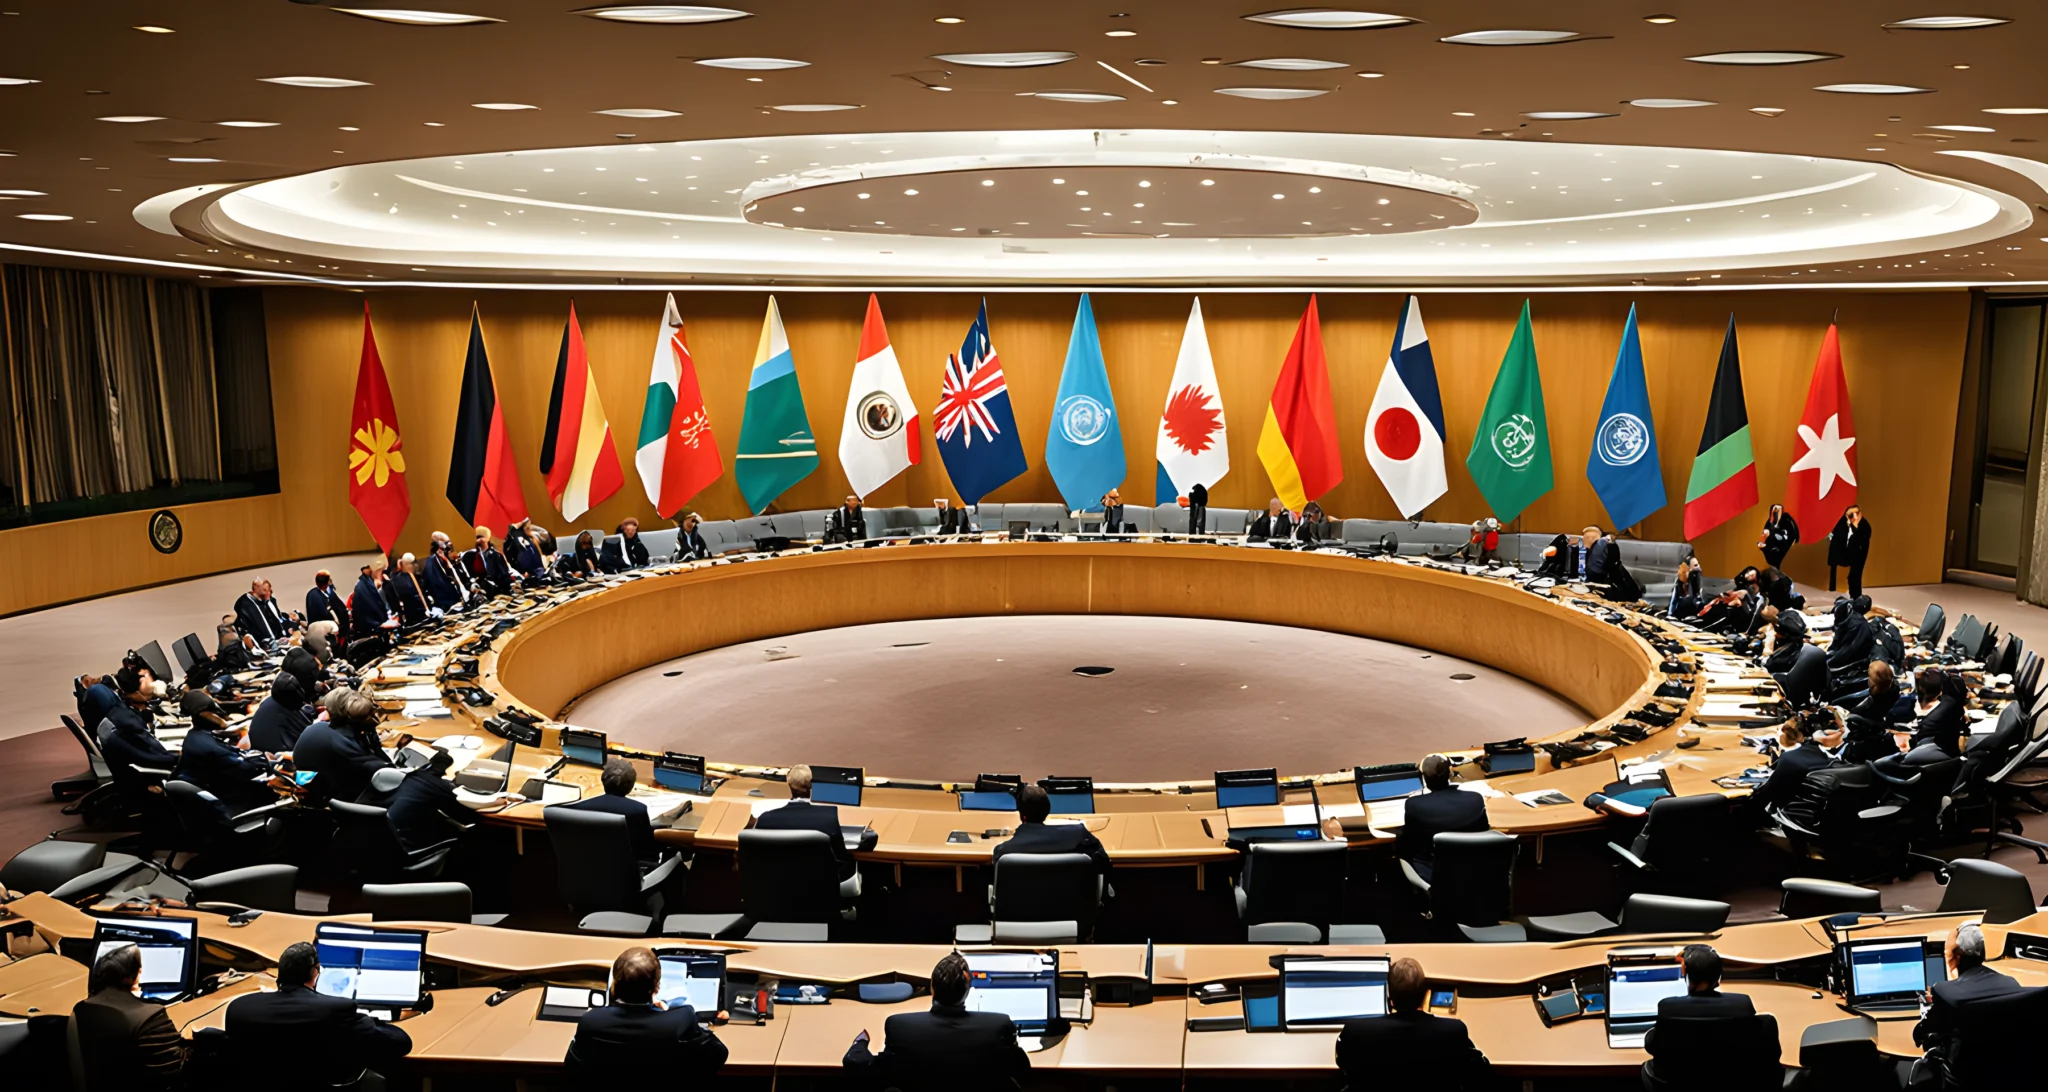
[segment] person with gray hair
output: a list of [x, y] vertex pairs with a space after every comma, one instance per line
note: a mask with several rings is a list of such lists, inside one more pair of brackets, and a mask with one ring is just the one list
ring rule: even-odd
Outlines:
[[1981, 928], [1977, 923], [1959, 924], [1944, 943], [1945, 960], [1949, 973], [1948, 980], [1931, 984], [1927, 994], [1925, 1012], [1913, 1031], [1914, 1042], [1925, 1050], [1924, 1057], [1912, 1065], [1908, 1088], [1939, 1088], [1947, 1084], [1947, 1068], [1955, 1053], [1956, 1040], [1964, 1023], [1959, 1007], [1968, 1002], [2013, 993], [2023, 988], [2015, 979], [1985, 966], [1986, 944]]
[[355, 802], [377, 771], [393, 765], [381, 746], [377, 729], [380, 714], [374, 700], [359, 691], [345, 688], [328, 692], [323, 713], [301, 734], [292, 752], [297, 770], [316, 774], [310, 789], [321, 798]]
[[102, 954], [93, 965], [88, 979], [89, 996], [75, 1005], [70, 1016], [77, 1033], [86, 1088], [154, 1091], [176, 1087], [185, 1061], [185, 1042], [162, 1004], [144, 1000], [135, 994], [141, 967], [141, 951], [135, 944], [123, 944]]

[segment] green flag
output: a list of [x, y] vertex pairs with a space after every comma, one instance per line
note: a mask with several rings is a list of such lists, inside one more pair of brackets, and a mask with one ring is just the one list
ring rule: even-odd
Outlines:
[[796, 376], [792, 356], [776, 303], [771, 295], [750, 379], [735, 462], [735, 477], [752, 511], [758, 515], [788, 488], [818, 468], [820, 461]]
[[1542, 388], [1532, 336], [1529, 304], [1527, 300], [1498, 372], [1466, 462], [1469, 470], [1496, 518], [1510, 522], [1553, 486], [1553, 471]]

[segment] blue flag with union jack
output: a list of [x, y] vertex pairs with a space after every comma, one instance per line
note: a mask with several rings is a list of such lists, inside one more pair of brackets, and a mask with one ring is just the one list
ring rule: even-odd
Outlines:
[[1023, 474], [1027, 467], [1005, 378], [990, 337], [985, 300], [958, 353], [949, 357], [944, 370], [942, 390], [935, 416], [936, 442], [948, 473], [965, 504], [975, 504], [997, 488]]

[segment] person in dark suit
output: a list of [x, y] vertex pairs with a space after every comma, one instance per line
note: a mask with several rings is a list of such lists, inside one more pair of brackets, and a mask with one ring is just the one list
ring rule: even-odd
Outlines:
[[884, 1050], [872, 1054], [865, 1029], [855, 1039], [843, 1059], [843, 1068], [875, 1087], [900, 1089], [904, 1092], [947, 1092], [967, 1086], [983, 1089], [1015, 1089], [1031, 1070], [1030, 1059], [1018, 1043], [1015, 1025], [1008, 1015], [996, 1012], [969, 1012], [965, 1005], [969, 982], [967, 960], [956, 951], [943, 956], [932, 972], [930, 1011], [892, 1014], [884, 1023]]
[[1796, 708], [1824, 699], [1828, 691], [1827, 658], [1824, 650], [1808, 643], [1804, 616], [1795, 610], [1780, 612], [1773, 623], [1770, 649], [1763, 664], [1783, 691], [1786, 701]]
[[1967, 685], [1961, 675], [1928, 665], [1918, 670], [1915, 680], [1910, 731], [1897, 730], [1893, 733], [1899, 753], [1877, 761], [1885, 767], [1930, 765], [1961, 754], [1960, 736], [1966, 731]]
[[[600, 775], [603, 794], [560, 806], [581, 811], [620, 815], [626, 819], [636, 859], [640, 862], [643, 872], [657, 863], [661, 853], [655, 838], [646, 806], [629, 795], [637, 783], [637, 773], [632, 764], [624, 758], [612, 757], [606, 760]], [[832, 834], [836, 842], [840, 838], [835, 821]]]
[[857, 871], [857, 863], [845, 846], [836, 806], [815, 804], [809, 799], [814, 778], [808, 765], [798, 764], [789, 768], [785, 781], [792, 797], [789, 804], [764, 812], [754, 820], [755, 828], [769, 830], [814, 830], [827, 834], [842, 883], [854, 877]]
[[934, 500], [937, 517], [936, 534], [945, 537], [973, 534], [974, 530], [965, 509], [953, 507], [949, 499], [941, 497]]
[[270, 693], [257, 708], [251, 719], [250, 734], [251, 745], [264, 753], [282, 754], [294, 751], [305, 729], [312, 724], [316, 714], [308, 704], [309, 696], [298, 677], [282, 670], [273, 679]]
[[554, 568], [555, 574], [559, 579], [572, 580], [588, 579], [604, 571], [592, 532], [582, 531], [578, 535], [571, 551], [558, 557]]
[[386, 581], [387, 602], [391, 604], [403, 627], [416, 627], [424, 624], [431, 619], [430, 601], [418, 575], [414, 555], [407, 553], [398, 558], [397, 571]]
[[504, 553], [495, 545], [493, 533], [489, 527], [479, 526], [475, 528], [474, 547], [462, 555], [461, 562], [474, 585], [490, 595], [508, 595], [512, 587], [512, 571]]
[[1188, 510], [1188, 532], [1191, 536], [1207, 534], [1206, 518], [1208, 503], [1208, 491], [1205, 484], [1197, 482], [1189, 488], [1186, 499], [1186, 506]]
[[1116, 534], [1123, 533], [1125, 525], [1125, 506], [1122, 502], [1119, 489], [1112, 488], [1100, 499], [1104, 517], [1101, 531], [1106, 534]]
[[330, 572], [324, 569], [316, 572], [313, 587], [307, 591], [305, 617], [308, 625], [320, 621], [334, 621], [345, 634], [348, 630], [349, 620], [345, 601], [333, 586], [333, 578]]
[[141, 970], [141, 950], [134, 944], [123, 944], [101, 955], [94, 963], [88, 979], [89, 996], [75, 1005], [70, 1015], [77, 1036], [86, 1089], [128, 1092], [166, 1092], [178, 1086], [185, 1059], [185, 1042], [162, 1004], [141, 999], [134, 992]]
[[1783, 505], [1774, 503], [1770, 508], [1759, 539], [1759, 547], [1767, 565], [1773, 568], [1781, 568], [1785, 557], [1791, 547], [1798, 542], [1800, 533], [1797, 523], [1785, 510]]
[[324, 798], [353, 802], [363, 793], [376, 771], [393, 766], [377, 739], [378, 710], [372, 699], [356, 690], [337, 690], [329, 693], [323, 718], [313, 722], [301, 736], [293, 753], [296, 769], [317, 773], [313, 789]]
[[276, 802], [277, 797], [267, 784], [273, 768], [261, 752], [250, 752], [245, 732], [226, 728], [202, 728], [196, 724], [184, 737], [175, 776], [212, 794], [221, 802], [223, 819]]
[[1291, 538], [1294, 520], [1278, 497], [1270, 499], [1267, 511], [1254, 520], [1247, 530], [1247, 538], [1253, 541], [1261, 541], [1271, 539], [1287, 540]]
[[88, 733], [96, 736], [98, 726], [110, 712], [121, 704], [120, 696], [113, 687], [114, 676], [83, 674], [74, 678], [74, 693], [79, 725]]
[[1403, 825], [1396, 835], [1396, 853], [1426, 881], [1433, 877], [1433, 838], [1437, 833], [1482, 832], [1490, 829], [1484, 799], [1477, 794], [1464, 792], [1451, 784], [1449, 760], [1441, 755], [1428, 755], [1419, 766], [1426, 792], [1406, 798]]
[[828, 515], [825, 542], [855, 542], [865, 540], [868, 536], [862, 499], [854, 495], [848, 495], [841, 506]]
[[1702, 578], [1696, 558], [1688, 557], [1681, 561], [1675, 575], [1672, 593], [1666, 605], [1666, 615], [1672, 621], [1691, 624], [1697, 623], [1708, 602], [1703, 597]]
[[242, 994], [227, 1006], [224, 1023], [228, 1043], [238, 1065], [273, 1075], [276, 1088], [317, 1088], [354, 1083], [366, 1069], [382, 1074], [395, 1066], [412, 1050], [412, 1039], [402, 1027], [361, 1014], [351, 999], [321, 995], [313, 989], [321, 973], [316, 946], [303, 940], [287, 947], [277, 962], [277, 991]]
[[459, 608], [470, 598], [474, 585], [474, 581], [454, 553], [451, 538], [443, 532], [434, 531], [431, 538], [429, 556], [421, 566], [419, 574], [431, 603], [445, 612]]
[[1774, 1032], [1765, 1040], [1755, 1019], [1754, 1005], [1748, 995], [1720, 992], [1722, 961], [1712, 946], [1694, 943], [1683, 948], [1682, 957], [1688, 993], [1660, 1000], [1656, 1022], [1646, 1037], [1644, 1048], [1652, 1057], [1642, 1067], [1645, 1086], [1652, 1089], [1734, 1087], [1728, 1077], [1738, 1072], [1763, 1071], [1767, 1064], [1775, 1081], [1780, 1047]]
[[703, 535], [698, 529], [702, 521], [698, 513], [690, 512], [680, 521], [678, 537], [671, 559], [677, 561], [705, 560], [712, 557], [712, 553]]
[[1472, 1042], [1464, 1022], [1424, 1011], [1427, 988], [1424, 970], [1416, 959], [1404, 957], [1391, 963], [1387, 981], [1388, 1015], [1346, 1021], [1335, 1046], [1336, 1063], [1351, 1090], [1378, 1088], [1421, 1089], [1454, 1092], [1484, 1087], [1491, 1073], [1489, 1060]]
[[1836, 568], [1845, 566], [1848, 571], [1848, 592], [1853, 597], [1862, 595], [1862, 577], [1870, 548], [1871, 526], [1863, 516], [1860, 506], [1851, 504], [1844, 512], [1831, 532], [1828, 541], [1829, 591], [1836, 590]]
[[356, 641], [387, 635], [388, 631], [397, 629], [400, 620], [393, 617], [384, 589], [388, 561], [381, 555], [372, 560], [360, 577], [350, 598], [347, 609], [352, 623], [350, 639]]
[[1337, 539], [1339, 535], [1335, 522], [1328, 519], [1318, 502], [1310, 502], [1304, 507], [1294, 533], [1294, 539], [1303, 546], [1312, 548], [1323, 542]]
[[710, 1080], [724, 1064], [729, 1050], [686, 1003], [663, 1004], [655, 999], [660, 987], [661, 962], [649, 948], [636, 946], [621, 952], [612, 965], [610, 1005], [584, 1012], [565, 1057], [566, 1072], [581, 1085], [595, 1088], [602, 1082], [641, 1083], [651, 1075], [685, 1089]]
[[1768, 809], [1791, 801], [1811, 772], [1833, 765], [1836, 761], [1824, 748], [1824, 739], [1839, 737], [1842, 728], [1832, 707], [1818, 707], [1805, 710], [1781, 726], [1779, 738], [1782, 750], [1773, 763], [1768, 777], [1738, 808], [1738, 819], [1751, 826], [1768, 823]]
[[1774, 567], [1767, 567], [1759, 573], [1757, 582], [1763, 593], [1767, 604], [1779, 612], [1801, 610], [1806, 605], [1806, 598], [1797, 592], [1795, 584], [1790, 577]]
[[1951, 978], [1932, 984], [1927, 993], [1925, 1011], [1913, 1031], [1914, 1042], [1925, 1051], [1924, 1057], [1910, 1067], [1909, 1088], [1938, 1088], [1948, 1083], [1946, 1075], [1965, 1021], [1958, 1007], [1968, 1002], [2017, 992], [2023, 988], [2017, 980], [1984, 966], [1987, 946], [1979, 924], [1967, 923], [1958, 926], [1944, 942], [1945, 959]]
[[459, 837], [474, 823], [473, 814], [457, 797], [455, 783], [446, 775], [453, 762], [449, 751], [437, 748], [432, 759], [425, 766], [409, 769], [386, 806], [386, 821], [400, 846], [410, 853]]
[[615, 537], [608, 537], [602, 547], [600, 566], [605, 573], [616, 573], [647, 567], [650, 562], [649, 550], [639, 534], [640, 524], [634, 517], [628, 517], [616, 526]]
[[1076, 823], [1050, 825], [1046, 821], [1051, 812], [1050, 797], [1041, 785], [1029, 784], [1020, 787], [1017, 794], [1017, 806], [1020, 822], [1013, 835], [993, 849], [993, 860], [1012, 852], [1044, 854], [1071, 853], [1085, 854], [1094, 861], [1098, 872], [1106, 879], [1110, 872], [1112, 862], [1100, 840], [1083, 825]]
[[95, 733], [115, 784], [125, 796], [138, 800], [151, 780], [136, 771], [138, 767], [168, 771], [176, 769], [178, 757], [158, 740], [151, 729], [148, 709], [150, 698], [142, 675], [132, 667], [125, 667], [114, 677], [123, 702], [104, 718]]
[[1872, 659], [1866, 670], [1866, 689], [1864, 694], [1848, 706], [1848, 711], [1866, 717], [1879, 724], [1890, 724], [1910, 715], [1910, 702], [1901, 706], [1902, 694], [1893, 665], [1883, 659]]
[[274, 610], [264, 610], [263, 600], [267, 598], [266, 582], [258, 580], [252, 582], [250, 591], [237, 598], [233, 606], [237, 627], [240, 632], [255, 639], [265, 647], [274, 645], [285, 636], [285, 630], [276, 619]]
[[543, 530], [534, 527], [531, 519], [527, 518], [511, 525], [506, 531], [503, 554], [513, 571], [530, 584], [546, 583], [548, 578], [547, 566], [541, 545]]

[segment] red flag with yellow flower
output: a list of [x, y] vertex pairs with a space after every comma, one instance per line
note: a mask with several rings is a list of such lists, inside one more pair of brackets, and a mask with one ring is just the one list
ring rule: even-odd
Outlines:
[[365, 300], [364, 335], [352, 415], [348, 464], [350, 501], [382, 550], [390, 553], [410, 513], [410, 501], [396, 411], [372, 331], [368, 306]]

